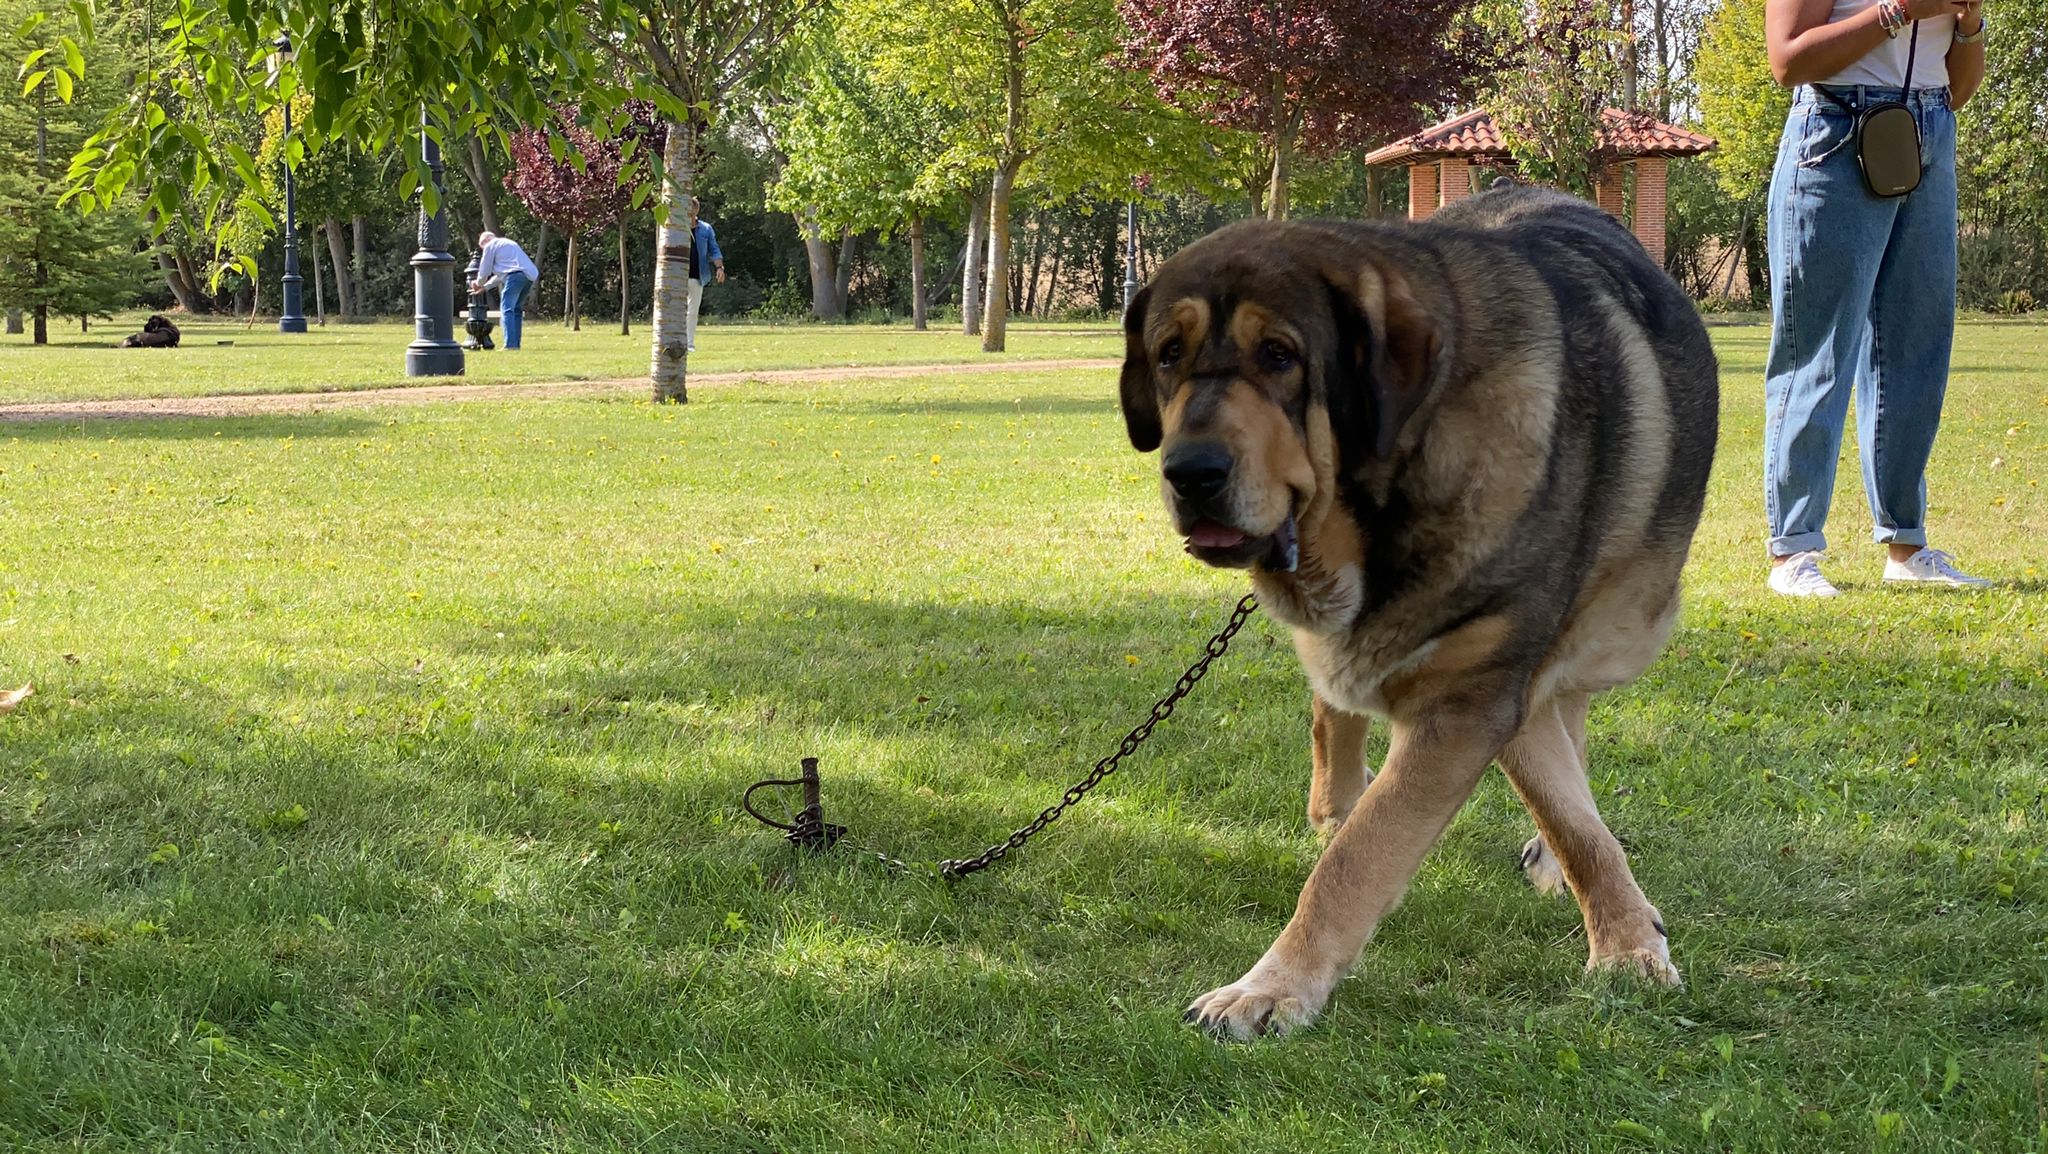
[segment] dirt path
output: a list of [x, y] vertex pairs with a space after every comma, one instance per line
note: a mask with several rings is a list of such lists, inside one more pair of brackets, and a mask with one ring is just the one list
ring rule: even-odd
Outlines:
[[[80, 420], [247, 416], [480, 400], [552, 399], [600, 395], [646, 396], [649, 386], [645, 377], [592, 381], [435, 385], [308, 393], [225, 395], [8, 404], [0, 406], [0, 424]], [[693, 374], [688, 381], [692, 390], [751, 382], [781, 384], [857, 379], [885, 379], [954, 374], [977, 374], [1112, 369], [1121, 362], [1111, 359], [1056, 359], [981, 363], [957, 363], [778, 370]]]

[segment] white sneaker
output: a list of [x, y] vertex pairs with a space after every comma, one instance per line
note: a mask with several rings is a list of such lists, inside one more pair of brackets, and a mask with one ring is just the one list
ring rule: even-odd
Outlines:
[[1769, 589], [1782, 595], [1797, 597], [1836, 597], [1841, 592], [1820, 573], [1819, 564], [1822, 554], [1816, 551], [1803, 551], [1789, 556], [1780, 564], [1774, 564], [1769, 577]]
[[1982, 588], [1992, 586], [1992, 581], [1963, 573], [1954, 566], [1952, 556], [1945, 551], [1924, 547], [1903, 562], [1888, 559], [1883, 579], [1890, 583], [1907, 583], [1945, 587]]

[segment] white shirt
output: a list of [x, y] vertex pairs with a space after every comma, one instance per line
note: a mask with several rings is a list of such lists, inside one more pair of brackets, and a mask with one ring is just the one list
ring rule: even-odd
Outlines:
[[[1867, 85], [1892, 88], [1905, 88], [1905, 77], [1914, 26], [1910, 24], [1869, 53], [1840, 72], [1821, 81], [1829, 85]], [[1919, 21], [1917, 50], [1913, 53], [1913, 71], [1911, 88], [1944, 88], [1949, 82], [1945, 58], [1951, 46], [1957, 20], [1950, 16], [1938, 16]], [[1878, 0], [1835, 0], [1829, 23], [1841, 21], [1875, 5]]]
[[500, 236], [487, 243], [482, 250], [476, 278], [487, 288], [500, 286], [508, 274], [515, 271], [523, 273], [532, 281], [538, 281], [538, 268], [521, 246], [509, 238]]

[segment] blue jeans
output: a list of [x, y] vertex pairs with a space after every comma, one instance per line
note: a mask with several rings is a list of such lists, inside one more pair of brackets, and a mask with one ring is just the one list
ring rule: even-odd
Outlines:
[[1956, 305], [1957, 255], [1956, 123], [1945, 88], [1914, 90], [1909, 100], [1897, 89], [1851, 86], [1833, 88], [1858, 109], [1876, 100], [1906, 100], [1920, 126], [1923, 176], [1916, 191], [1898, 198], [1877, 198], [1864, 185], [1855, 151], [1852, 114], [1810, 86], [1801, 86], [1788, 116], [1769, 191], [1768, 243], [1773, 329], [1767, 368], [1764, 485], [1770, 552], [1775, 556], [1825, 548], [1824, 532], [1853, 384], [1864, 482], [1878, 543], [1926, 544], [1926, 468], [1937, 432], [1949, 369]]
[[509, 350], [519, 349], [523, 324], [523, 303], [532, 280], [521, 272], [515, 271], [507, 274], [501, 290], [500, 307], [504, 333], [504, 349]]

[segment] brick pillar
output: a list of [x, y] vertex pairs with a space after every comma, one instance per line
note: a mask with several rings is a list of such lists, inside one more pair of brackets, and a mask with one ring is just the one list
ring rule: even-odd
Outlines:
[[1411, 221], [1422, 221], [1428, 219], [1437, 209], [1439, 202], [1439, 175], [1436, 163], [1416, 163], [1408, 167], [1409, 187], [1408, 216]]
[[1633, 231], [1655, 262], [1662, 266], [1666, 250], [1667, 162], [1663, 157], [1646, 157], [1635, 160], [1636, 180]]
[[1472, 195], [1470, 164], [1463, 158], [1449, 157], [1440, 162], [1441, 167], [1440, 182], [1442, 204], [1447, 206]]
[[1625, 206], [1625, 169], [1619, 164], [1611, 164], [1602, 168], [1595, 178], [1596, 203], [1617, 220], [1626, 225]]

